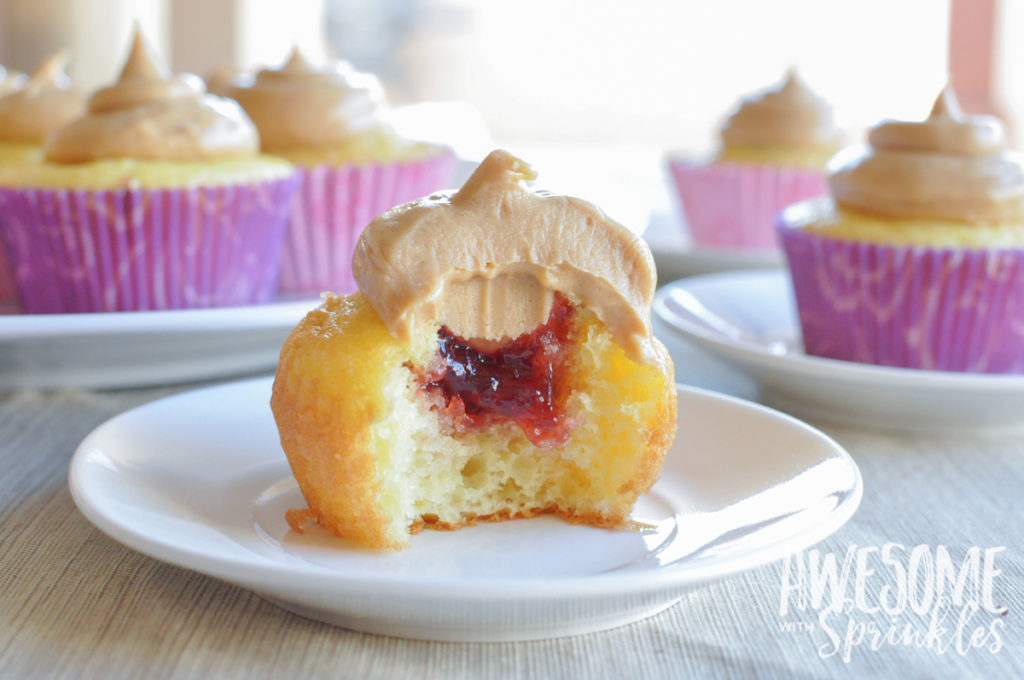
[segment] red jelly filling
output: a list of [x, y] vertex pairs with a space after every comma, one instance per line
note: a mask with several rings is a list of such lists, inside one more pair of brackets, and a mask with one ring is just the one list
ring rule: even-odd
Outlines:
[[455, 429], [461, 431], [498, 422], [516, 422], [533, 445], [550, 449], [566, 442], [573, 427], [565, 411], [566, 388], [564, 377], [573, 309], [564, 297], [556, 294], [548, 321], [530, 333], [526, 333], [492, 350], [477, 349], [470, 341], [453, 334], [446, 326], [439, 331], [439, 351], [445, 365], [440, 371], [423, 377], [423, 389], [430, 393], [439, 394]]

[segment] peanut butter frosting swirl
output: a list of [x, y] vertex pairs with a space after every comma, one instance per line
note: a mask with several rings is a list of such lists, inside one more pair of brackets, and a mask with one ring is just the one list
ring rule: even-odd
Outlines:
[[1020, 155], [1006, 150], [1003, 129], [998, 120], [989, 116], [970, 116], [962, 113], [952, 88], [947, 86], [938, 97], [928, 118], [921, 122], [884, 121], [870, 130], [867, 145], [849, 150], [834, 159], [829, 178], [830, 189], [838, 206], [862, 212], [889, 217], [930, 218], [973, 223], [1000, 222], [1024, 218], [1024, 164]]
[[356, 72], [344, 62], [336, 62], [320, 68], [313, 66], [296, 48], [285, 64], [278, 69], [263, 69], [253, 78], [239, 78], [230, 95], [240, 103], [255, 123], [260, 133], [262, 149], [267, 152], [338, 145], [361, 133], [380, 126], [385, 105], [382, 88], [374, 76]]
[[86, 106], [85, 96], [70, 88], [70, 81], [65, 72], [69, 56], [63, 51], [51, 56], [38, 67], [24, 87], [0, 98], [0, 140], [13, 143], [42, 145], [49, 133], [84, 113]]
[[841, 142], [842, 135], [835, 123], [831, 107], [800, 80], [795, 71], [791, 70], [780, 85], [755, 94], [743, 100], [727, 120], [721, 132], [722, 141], [727, 145], [746, 145], [797, 146], [819, 148], [837, 148]]
[[74, 163], [115, 158], [172, 161], [197, 161], [255, 154], [258, 150], [258, 137], [255, 127], [235, 102], [206, 94], [201, 79], [187, 74], [173, 75], [154, 58], [141, 33], [137, 29], [130, 54], [117, 83], [94, 94], [90, 100], [87, 114], [60, 129], [49, 139], [45, 150], [46, 160], [57, 163]]
[[665, 367], [664, 349], [652, 339], [649, 312], [655, 286], [655, 270], [651, 253], [643, 241], [588, 202], [575, 198], [532, 191], [522, 183], [536, 176], [526, 163], [499, 149], [485, 159], [460, 190], [439, 193], [389, 210], [371, 223], [361, 235], [352, 263], [356, 281], [393, 336], [407, 342], [416, 328], [439, 324], [470, 340], [501, 342], [531, 331], [548, 319], [555, 292], [560, 292], [593, 310], [609, 329], [616, 341], [635, 361]]

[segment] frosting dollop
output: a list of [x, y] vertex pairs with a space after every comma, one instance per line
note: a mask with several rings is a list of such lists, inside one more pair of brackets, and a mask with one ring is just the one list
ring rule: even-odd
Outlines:
[[65, 52], [58, 52], [47, 59], [38, 67], [22, 88], [0, 97], [0, 140], [7, 142], [41, 145], [49, 133], [79, 116], [85, 111], [86, 103], [84, 95], [72, 89], [65, 70], [69, 58]]
[[722, 142], [728, 145], [744, 145], [801, 146], [819, 148], [836, 148], [841, 142], [842, 135], [835, 123], [831, 107], [803, 83], [794, 70], [790, 70], [781, 84], [745, 98], [727, 120], [721, 131]]
[[281, 68], [261, 70], [257, 75], [237, 78], [229, 94], [241, 104], [258, 128], [263, 150], [270, 152], [300, 148], [325, 147], [343, 143], [357, 135], [380, 126], [382, 113], [386, 106], [382, 89], [378, 80], [372, 75], [356, 72], [346, 62], [334, 62], [322, 67], [313, 66], [296, 48]]
[[138, 28], [130, 54], [117, 83], [95, 93], [90, 100], [88, 114], [57, 130], [48, 141], [45, 151], [47, 161], [59, 163], [76, 163], [108, 158], [125, 158], [174, 161], [195, 161], [254, 154], [258, 151], [258, 135], [252, 123], [235, 102], [206, 94], [201, 79], [189, 74], [172, 75], [154, 57]]
[[829, 183], [836, 205], [862, 212], [892, 217], [923, 217], [966, 222], [1000, 222], [1024, 217], [1024, 164], [1020, 155], [1006, 150], [1002, 124], [991, 116], [963, 115], [951, 86], [946, 86], [938, 97], [927, 119], [921, 122], [884, 121], [870, 130], [867, 145], [846, 150], [835, 158], [829, 168]]
[[633, 360], [661, 366], [663, 353], [652, 342], [649, 312], [656, 281], [653, 259], [647, 245], [629, 230], [605, 216], [595, 205], [577, 198], [532, 191], [522, 181], [536, 178], [528, 164], [498, 149], [485, 158], [461, 189], [436, 194], [389, 210], [370, 223], [360, 237], [353, 260], [353, 273], [359, 286], [394, 337], [406, 342], [420, 325], [443, 324], [455, 334], [473, 340], [501, 342], [531, 331], [548, 320], [555, 292], [563, 293], [594, 311]]

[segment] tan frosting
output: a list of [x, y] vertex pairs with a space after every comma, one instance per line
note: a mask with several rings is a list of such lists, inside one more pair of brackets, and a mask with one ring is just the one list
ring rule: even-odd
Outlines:
[[795, 71], [791, 70], [781, 85], [765, 90], [743, 100], [728, 119], [721, 132], [722, 139], [725, 144], [799, 146], [830, 148], [838, 146], [841, 140], [841, 133], [835, 124], [831, 107], [800, 80]]
[[849, 150], [836, 158], [830, 169], [830, 186], [837, 205], [863, 212], [893, 217], [925, 217], [970, 222], [994, 222], [1024, 218], [1024, 164], [1020, 155], [1006, 150], [1003, 129], [997, 119], [987, 116], [967, 116], [961, 112], [953, 91], [948, 85], [938, 97], [928, 118], [922, 122], [884, 121], [870, 130], [867, 146]]
[[0, 140], [11, 142], [41, 145], [49, 133], [84, 113], [86, 105], [85, 96], [70, 88], [70, 82], [65, 72], [68, 57], [65, 52], [58, 52], [43, 62], [36, 70], [23, 88], [0, 98]]
[[372, 75], [357, 73], [341, 61], [322, 68], [313, 67], [296, 48], [282, 68], [261, 70], [254, 78], [239, 78], [230, 95], [240, 102], [259, 130], [263, 150], [271, 152], [275, 150], [331, 146], [343, 143], [354, 135], [380, 125], [380, 118], [384, 105], [384, 97], [378, 81]]
[[234, 86], [236, 80], [250, 72], [243, 68], [232, 66], [223, 66], [207, 74], [204, 79], [206, 86], [208, 92], [217, 96], [226, 97], [231, 97], [231, 91]]
[[394, 337], [404, 341], [421, 325], [441, 323], [463, 338], [504, 341], [530, 331], [547, 320], [556, 290], [593, 309], [632, 359], [660, 366], [662, 354], [652, 346], [649, 311], [655, 287], [655, 270], [650, 250], [639, 237], [604, 215], [597, 207], [581, 199], [532, 191], [521, 183], [536, 177], [529, 165], [501, 150], [490, 153], [460, 190], [439, 193], [390, 210], [371, 222], [359, 239], [352, 265], [357, 282]]
[[137, 29], [131, 52], [116, 85], [95, 92], [90, 100], [88, 114], [60, 129], [49, 140], [46, 149], [46, 160], [60, 163], [84, 162], [107, 158], [126, 158], [174, 161], [195, 161], [254, 154], [258, 151], [258, 137], [254, 126], [235, 102], [205, 94], [202, 82], [198, 77], [186, 74], [172, 75], [153, 56], [141, 33]]

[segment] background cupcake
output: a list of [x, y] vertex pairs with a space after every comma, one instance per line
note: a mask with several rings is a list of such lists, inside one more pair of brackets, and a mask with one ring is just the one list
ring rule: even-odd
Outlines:
[[303, 179], [300, 194], [293, 208], [283, 254], [280, 290], [290, 293], [351, 292], [356, 287], [351, 273], [351, 258], [360, 232], [372, 219], [389, 208], [445, 187], [454, 167], [454, 156], [449, 149], [402, 138], [386, 123], [386, 106], [380, 85], [373, 76], [355, 72], [343, 62], [321, 68], [313, 67], [296, 49], [281, 69], [261, 71], [253, 77], [240, 79], [231, 91], [258, 127], [263, 151], [295, 162]]
[[918, 123], [886, 121], [871, 129], [867, 146], [847, 150], [833, 160], [829, 180], [833, 198], [802, 203], [785, 210], [778, 227], [790, 266], [806, 352], [819, 356], [909, 368], [998, 373], [1024, 373], [1024, 159], [1005, 149], [1003, 128], [994, 117], [963, 116], [949, 87], [939, 96], [928, 119]]
[[776, 247], [774, 219], [782, 208], [796, 201], [825, 194], [827, 190], [823, 169], [828, 159], [840, 147], [842, 136], [836, 125], [829, 105], [805, 86], [792, 70], [780, 85], [744, 99], [727, 120], [721, 132], [720, 151], [711, 163], [697, 163], [678, 158], [670, 159], [669, 166], [680, 197], [693, 242], [698, 246], [744, 250], [770, 250]]
[[[0, 98], [0, 165], [42, 161], [42, 146], [47, 134], [82, 114], [86, 107], [85, 95], [71, 89], [70, 81], [65, 72], [67, 53], [59, 52], [43, 62], [29, 78], [19, 77], [8, 78], [0, 88], [9, 83], [16, 84]], [[14, 311], [17, 306], [17, 294], [6, 249], [0, 239], [0, 311]]]
[[65, 71], [68, 60], [66, 52], [58, 52], [45, 60], [21, 86], [0, 96], [0, 163], [27, 161], [41, 161], [43, 156], [43, 144], [50, 133], [86, 112], [86, 96], [73, 89]]
[[296, 179], [288, 162], [258, 156], [258, 138], [254, 127], [236, 103], [204, 94], [201, 82], [195, 76], [172, 76], [154, 60], [139, 33], [117, 83], [92, 95], [87, 114], [54, 131], [47, 139], [44, 162], [0, 167], [0, 233], [8, 249], [23, 310], [30, 313], [137, 310], [248, 304], [270, 300], [275, 292], [279, 249]]

